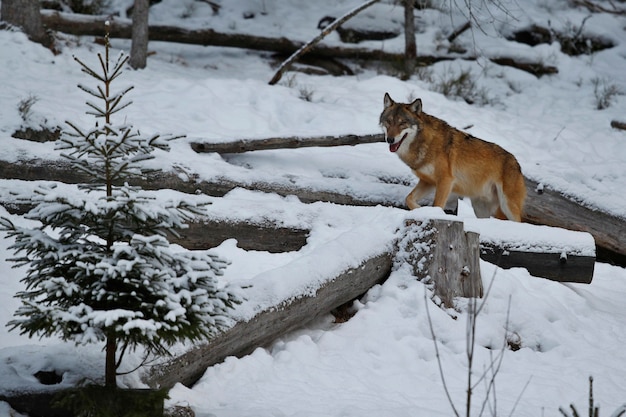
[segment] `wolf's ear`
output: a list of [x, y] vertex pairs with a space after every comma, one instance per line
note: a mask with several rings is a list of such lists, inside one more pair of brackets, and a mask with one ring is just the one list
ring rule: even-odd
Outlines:
[[411, 103], [409, 108], [410, 108], [411, 111], [418, 115], [422, 112], [422, 103], [421, 99], [418, 98]]
[[393, 99], [392, 99], [388, 93], [385, 93], [384, 100], [384, 107], [385, 109], [393, 105], [394, 103]]

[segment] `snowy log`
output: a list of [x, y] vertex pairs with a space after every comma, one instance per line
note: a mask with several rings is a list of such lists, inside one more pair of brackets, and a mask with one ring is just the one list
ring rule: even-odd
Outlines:
[[164, 363], [152, 366], [149, 372], [144, 375], [143, 381], [152, 387], [171, 387], [178, 382], [191, 387], [204, 373], [207, 368], [222, 361], [229, 356], [241, 357], [250, 353], [259, 347], [267, 346], [281, 336], [289, 332], [300, 328], [321, 315], [327, 314], [335, 308], [360, 296], [373, 286], [385, 280], [391, 270], [391, 258], [387, 253], [366, 259], [360, 266], [344, 271], [316, 290], [315, 294], [305, 294], [278, 305], [267, 308], [257, 314], [250, 320], [237, 322], [232, 328], [222, 333], [206, 344], [194, 348]]
[[237, 246], [245, 250], [267, 251], [273, 253], [296, 251], [302, 248], [305, 244], [310, 231], [305, 229], [282, 227], [275, 224], [260, 224], [248, 221], [237, 221], [206, 219], [191, 223], [188, 228], [180, 231], [180, 237], [169, 236], [170, 243], [176, 243], [190, 250], [204, 250], [219, 246], [225, 240], [233, 238], [237, 240]]
[[[608, 213], [586, 207], [547, 187], [540, 187], [537, 182], [527, 179], [528, 198], [525, 206], [524, 221], [533, 224], [538, 224], [591, 233], [597, 246], [596, 258], [626, 265], [626, 223], [623, 219]], [[403, 201], [387, 201], [375, 196], [352, 195], [332, 190], [315, 190], [297, 185], [297, 181], [288, 184], [253, 181], [244, 183], [226, 178], [222, 178], [211, 181], [199, 181], [191, 176], [185, 180], [176, 172], [156, 172], [145, 180], [131, 182], [147, 189], [171, 189], [188, 193], [200, 192], [212, 196], [220, 197], [238, 187], [286, 196], [295, 195], [304, 203], [323, 201], [346, 205], [371, 206], [380, 205], [404, 207]], [[59, 161], [25, 160], [18, 163], [0, 161], [0, 178], [11, 179], [59, 181], [67, 183], [85, 182], [86, 178], [71, 168], [67, 163]], [[9, 199], [0, 203], [13, 212], [23, 212], [24, 208], [15, 207]], [[571, 262], [576, 258], [570, 257]]]

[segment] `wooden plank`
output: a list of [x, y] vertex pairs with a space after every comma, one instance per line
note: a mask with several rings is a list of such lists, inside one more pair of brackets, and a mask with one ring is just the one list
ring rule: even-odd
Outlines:
[[258, 139], [244, 139], [235, 141], [214, 143], [208, 142], [192, 142], [190, 145], [195, 152], [202, 153], [241, 153], [251, 151], [308, 147], [354, 146], [360, 144], [384, 142], [384, 135], [380, 134], [373, 134], [371, 135], [353, 135], [333, 136], [311, 137], [285, 137]]
[[345, 271], [318, 289], [314, 295], [305, 295], [259, 313], [251, 320], [236, 323], [232, 328], [219, 335], [212, 340], [164, 363], [152, 366], [143, 377], [143, 382], [154, 388], [170, 388], [178, 382], [191, 387], [204, 373], [207, 368], [222, 361], [229, 356], [240, 357], [250, 353], [258, 347], [267, 346], [282, 335], [299, 328], [318, 317], [329, 312], [335, 308], [360, 296], [373, 286], [385, 280], [391, 271], [392, 260], [390, 254], [382, 254], [366, 260], [359, 266]]

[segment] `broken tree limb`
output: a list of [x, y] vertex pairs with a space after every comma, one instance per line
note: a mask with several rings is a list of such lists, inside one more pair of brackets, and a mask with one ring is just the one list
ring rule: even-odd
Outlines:
[[554, 66], [547, 65], [537, 62], [533, 62], [510, 57], [493, 57], [488, 59], [499, 65], [508, 66], [519, 69], [534, 75], [538, 78], [544, 75], [550, 75], [558, 73], [558, 68]]
[[471, 21], [468, 20], [466, 23], [456, 28], [447, 38], [448, 42], [451, 43], [459, 36], [467, 30], [471, 28]]
[[616, 129], [625, 130], [626, 130], [626, 122], [616, 121], [618, 120], [612, 120], [611, 123], [611, 127]]
[[346, 21], [368, 7], [369, 7], [380, 0], [370, 0], [355, 8], [334, 21], [322, 30], [320, 34], [308, 42], [291, 55], [290, 57], [281, 64], [269, 83], [271, 85], [276, 84], [281, 78], [283, 73], [290, 68], [293, 63], [300, 57], [309, 51], [313, 46], [317, 44], [325, 37]]
[[260, 150], [266, 150], [288, 148], [315, 147], [321, 147], [342, 146], [347, 145], [352, 146], [367, 143], [376, 143], [384, 141], [384, 135], [380, 134], [373, 134], [371, 135], [355, 135], [333, 136], [311, 137], [307, 138], [299, 137], [287, 137], [260, 139], [245, 139], [236, 141], [212, 143], [208, 142], [192, 142], [190, 145], [195, 152], [202, 153], [208, 153], [212, 152], [223, 153], [239, 153]]

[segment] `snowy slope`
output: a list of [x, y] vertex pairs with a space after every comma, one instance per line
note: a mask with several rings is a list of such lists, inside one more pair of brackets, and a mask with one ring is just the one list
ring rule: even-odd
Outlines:
[[[188, 135], [151, 163], [162, 168], [187, 171], [207, 180], [224, 176], [244, 182], [263, 181], [289, 182], [293, 178], [308, 186], [366, 195], [374, 192], [392, 201], [402, 200], [415, 181], [407, 168], [382, 143], [351, 147], [268, 151], [226, 156], [194, 153], [187, 144], [194, 140], [225, 141], [243, 138], [377, 133], [384, 92], [401, 102], [421, 96], [426, 111], [479, 137], [497, 143], [516, 155], [525, 174], [588, 205], [626, 218], [625, 132], [610, 128], [610, 120], [625, 118], [626, 97], [617, 95], [609, 109], [596, 110], [594, 84], [614, 85], [626, 92], [626, 24], [623, 17], [594, 13], [585, 22], [583, 31], [612, 39], [616, 46], [589, 56], [570, 57], [560, 52], [558, 43], [530, 46], [508, 42], [498, 35], [534, 23], [562, 30], [579, 24], [590, 14], [586, 9], [572, 8], [566, 0], [551, 2], [531, 1], [506, 3], [510, 16], [493, 9], [476, 11], [485, 29], [464, 33], [457, 42], [473, 53], [489, 56], [514, 55], [558, 66], [559, 74], [540, 78], [483, 60], [442, 62], [433, 66], [430, 74], [401, 81], [371, 64], [350, 77], [289, 75], [277, 86], [266, 85], [275, 70], [268, 53], [153, 42], [147, 70], [125, 72], [118, 83], [136, 86], [123, 116], [145, 134], [161, 132]], [[426, 311], [431, 315], [452, 399], [462, 408], [467, 370], [465, 351], [467, 313], [443, 312], [425, 299], [425, 286], [413, 280], [407, 268], [399, 266], [385, 284], [372, 289], [356, 306], [357, 314], [345, 324], [334, 324], [328, 316], [242, 359], [231, 358], [209, 369], [195, 388], [174, 387], [169, 404], [190, 404], [198, 416], [451, 416], [440, 378]], [[497, 414], [559, 416], [558, 407], [574, 402], [581, 411], [586, 407], [589, 375], [594, 375], [595, 398], [606, 416], [626, 401], [626, 329], [626, 269], [597, 263], [592, 285], [560, 284], [532, 277], [522, 269], [504, 271], [482, 262], [483, 279], [494, 284], [478, 321], [476, 369], [477, 375], [501, 346], [511, 299], [508, 329], [518, 337], [521, 350], [506, 350], [497, 383]], [[279, 254], [241, 250], [232, 239], [215, 250], [233, 262], [222, 279], [254, 284], [256, 278], [268, 300], [292, 288], [282, 283], [302, 269], [300, 280], [316, 279], [314, 253], [326, 253], [324, 269], [329, 274], [361, 256], [405, 214], [387, 207], [355, 208], [322, 203], [304, 205], [296, 199], [237, 189], [211, 206], [220, 214], [244, 219], [281, 218], [285, 225], [311, 228], [309, 242], [301, 251]], [[66, 120], [89, 125], [84, 95], [75, 85], [87, 81], [71, 55], [92, 63], [101, 47], [88, 38], [62, 37], [62, 53], [55, 56], [17, 32], [0, 30], [0, 77], [4, 82], [0, 97], [0, 136], [3, 161], [59, 157], [52, 143], [37, 144], [9, 137], [22, 125], [62, 126]], [[361, 3], [355, 0], [305, 2], [296, 0], [226, 1], [216, 17], [206, 3], [188, 0], [165, 0], [151, 8], [151, 22], [306, 40], [316, 35], [319, 18], [338, 15]], [[40, 369], [64, 372], [64, 387], [84, 378], [99, 380], [103, 371], [102, 346], [77, 347], [53, 339], [31, 340], [3, 327], [0, 331], [0, 392], [43, 388], [31, 375]], [[422, 29], [417, 36], [419, 53], [436, 54], [446, 47], [445, 35], [465, 20], [456, 8], [452, 14], [431, 10], [416, 13]], [[471, 106], [433, 91], [434, 84], [464, 69], [471, 70], [490, 102], [484, 106]], [[21, 289], [23, 270], [11, 269], [8, 239], [0, 239], [0, 323], [9, 321], [18, 304], [11, 296]], [[392, 25], [402, 16], [402, 9], [385, 2], [368, 11], [369, 16]], [[402, 37], [359, 45], [401, 52]], [[0, 195], [35, 186], [24, 181], [0, 180]], [[27, 121], [22, 120], [17, 105], [29, 96], [36, 99]], [[330, 250], [341, 235], [351, 237], [355, 249]], [[140, 384], [136, 374], [120, 379], [120, 384], [135, 386]], [[479, 410], [485, 386], [477, 386], [474, 414]], [[131, 0], [114, 0], [110, 7], [124, 10]], [[113, 40], [114, 48], [129, 50], [129, 41]], [[340, 46], [338, 35], [330, 34], [325, 43]], [[386, 184], [386, 178], [401, 178], [406, 184]], [[178, 194], [164, 191], [161, 198], [179, 198]], [[302, 90], [312, 94], [311, 102], [301, 99]], [[132, 368], [139, 357], [131, 357], [124, 369]], [[243, 12], [254, 12], [255, 19], [242, 19]], [[0, 416], [11, 415], [1, 405]]]

